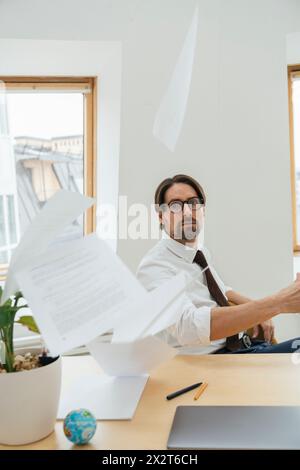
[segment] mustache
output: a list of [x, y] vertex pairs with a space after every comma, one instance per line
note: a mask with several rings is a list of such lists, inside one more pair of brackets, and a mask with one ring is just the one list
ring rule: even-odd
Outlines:
[[193, 218], [187, 219], [186, 218], [181, 221], [182, 225], [186, 224], [197, 223], [197, 220]]
[[[176, 232], [181, 232], [185, 230], [189, 230], [191, 229], [196, 232], [200, 227], [200, 223], [196, 219], [192, 219], [186, 219], [179, 221], [176, 225], [176, 229], [175, 227]], [[190, 225], [190, 229], [189, 227]]]

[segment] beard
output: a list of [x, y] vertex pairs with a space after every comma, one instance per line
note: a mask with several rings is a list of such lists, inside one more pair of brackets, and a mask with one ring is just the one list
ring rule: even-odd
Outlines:
[[198, 222], [194, 219], [190, 219], [192, 220], [185, 220], [182, 222], [178, 223], [176, 227], [175, 226], [174, 237], [175, 239], [180, 240], [189, 241], [193, 241], [199, 234], [201, 230], [201, 226], [199, 222]]

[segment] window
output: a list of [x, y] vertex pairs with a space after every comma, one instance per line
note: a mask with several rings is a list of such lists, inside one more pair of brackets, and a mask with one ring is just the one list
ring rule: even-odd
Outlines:
[[300, 65], [298, 66], [288, 66], [288, 79], [289, 101], [290, 133], [291, 170], [291, 184], [292, 200], [293, 222], [293, 239], [294, 253], [299, 256], [300, 252]]
[[15, 195], [0, 195], [0, 264], [7, 264], [12, 254], [12, 250], [16, 247], [18, 238], [18, 225], [16, 219], [16, 199]]
[[[95, 168], [96, 164], [95, 151], [95, 127], [96, 79], [79, 77], [66, 78], [60, 77], [0, 77], [3, 86], [0, 91], [0, 268], [0, 279], [4, 278], [13, 250], [17, 245], [20, 237], [35, 215], [58, 189], [77, 191], [89, 196], [95, 196]], [[72, 238], [78, 234], [92, 232], [95, 228], [95, 210], [91, 207], [84, 216], [67, 228], [64, 236]]]

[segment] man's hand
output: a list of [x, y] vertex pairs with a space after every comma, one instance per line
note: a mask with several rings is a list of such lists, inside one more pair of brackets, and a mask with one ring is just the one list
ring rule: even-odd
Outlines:
[[268, 320], [258, 325], [254, 326], [253, 329], [253, 334], [252, 336], [254, 339], [257, 338], [257, 337], [259, 333], [259, 325], [262, 329], [264, 334], [264, 338], [267, 342], [271, 342], [274, 337], [274, 326], [272, 320]]

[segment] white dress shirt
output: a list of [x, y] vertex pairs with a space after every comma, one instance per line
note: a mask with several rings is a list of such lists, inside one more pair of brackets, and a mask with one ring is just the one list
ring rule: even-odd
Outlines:
[[[197, 250], [182, 244], [173, 239], [167, 237], [162, 239], [145, 255], [140, 264], [137, 271], [137, 277], [147, 290], [151, 290], [156, 288], [169, 279], [180, 272], [184, 272], [188, 278], [193, 277], [199, 272], [197, 280], [190, 282], [187, 288], [183, 305], [182, 315], [177, 323], [158, 335], [174, 347], [180, 348], [180, 353], [208, 354], [222, 347], [225, 343], [225, 339], [216, 341], [210, 341], [211, 309], [219, 306], [211, 296], [206, 283], [205, 273], [201, 273], [201, 268], [193, 260]], [[211, 257], [208, 250], [205, 246], [201, 248], [205, 256], [214, 277], [225, 296], [227, 291], [232, 289], [225, 285], [211, 264]]]

